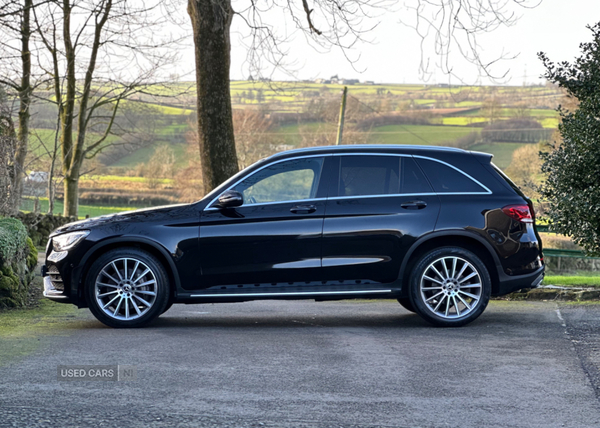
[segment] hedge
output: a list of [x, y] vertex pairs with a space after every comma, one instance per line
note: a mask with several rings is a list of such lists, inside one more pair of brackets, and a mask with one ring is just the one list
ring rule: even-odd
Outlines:
[[27, 230], [23, 224], [19, 220], [12, 218], [0, 218], [0, 308], [24, 306], [27, 303], [28, 291], [29, 286], [34, 276], [34, 272], [37, 262], [37, 251], [32, 241], [27, 234]]

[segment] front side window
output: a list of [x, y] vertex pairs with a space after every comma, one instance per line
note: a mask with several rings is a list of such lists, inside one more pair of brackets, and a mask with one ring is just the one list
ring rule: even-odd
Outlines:
[[323, 157], [296, 159], [280, 162], [267, 167], [253, 174], [231, 189], [242, 193], [244, 200], [244, 205], [248, 205], [273, 202], [280, 202], [302, 200], [315, 198], [323, 164]]
[[340, 178], [338, 195], [342, 197], [347, 196], [379, 195], [392, 194], [397, 194], [399, 191], [399, 170], [400, 158], [396, 156], [344, 156], [341, 158], [340, 171]]

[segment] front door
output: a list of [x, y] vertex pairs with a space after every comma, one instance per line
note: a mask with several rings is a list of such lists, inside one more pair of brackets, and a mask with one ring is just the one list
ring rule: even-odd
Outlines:
[[244, 204], [238, 208], [218, 209], [208, 205], [201, 216], [200, 237], [200, 253], [201, 283], [198, 288], [223, 287], [229, 289], [237, 287], [258, 289], [305, 285], [320, 279], [321, 265], [321, 242], [327, 187], [321, 178], [324, 165], [324, 156], [315, 156], [279, 161], [256, 171], [230, 188], [243, 194]]

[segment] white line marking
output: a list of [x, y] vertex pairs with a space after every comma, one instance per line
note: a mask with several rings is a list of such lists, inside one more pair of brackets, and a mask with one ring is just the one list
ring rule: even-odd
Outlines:
[[561, 322], [561, 325], [566, 328], [566, 323], [563, 317], [559, 308], [557, 306], [556, 311], [555, 309], [558, 318]]

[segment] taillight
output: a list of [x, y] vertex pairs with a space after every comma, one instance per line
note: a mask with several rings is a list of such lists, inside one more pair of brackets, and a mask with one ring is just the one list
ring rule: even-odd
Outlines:
[[502, 210], [506, 215], [517, 221], [525, 223], [533, 223], [533, 218], [532, 214], [528, 205], [511, 205], [503, 207]]

